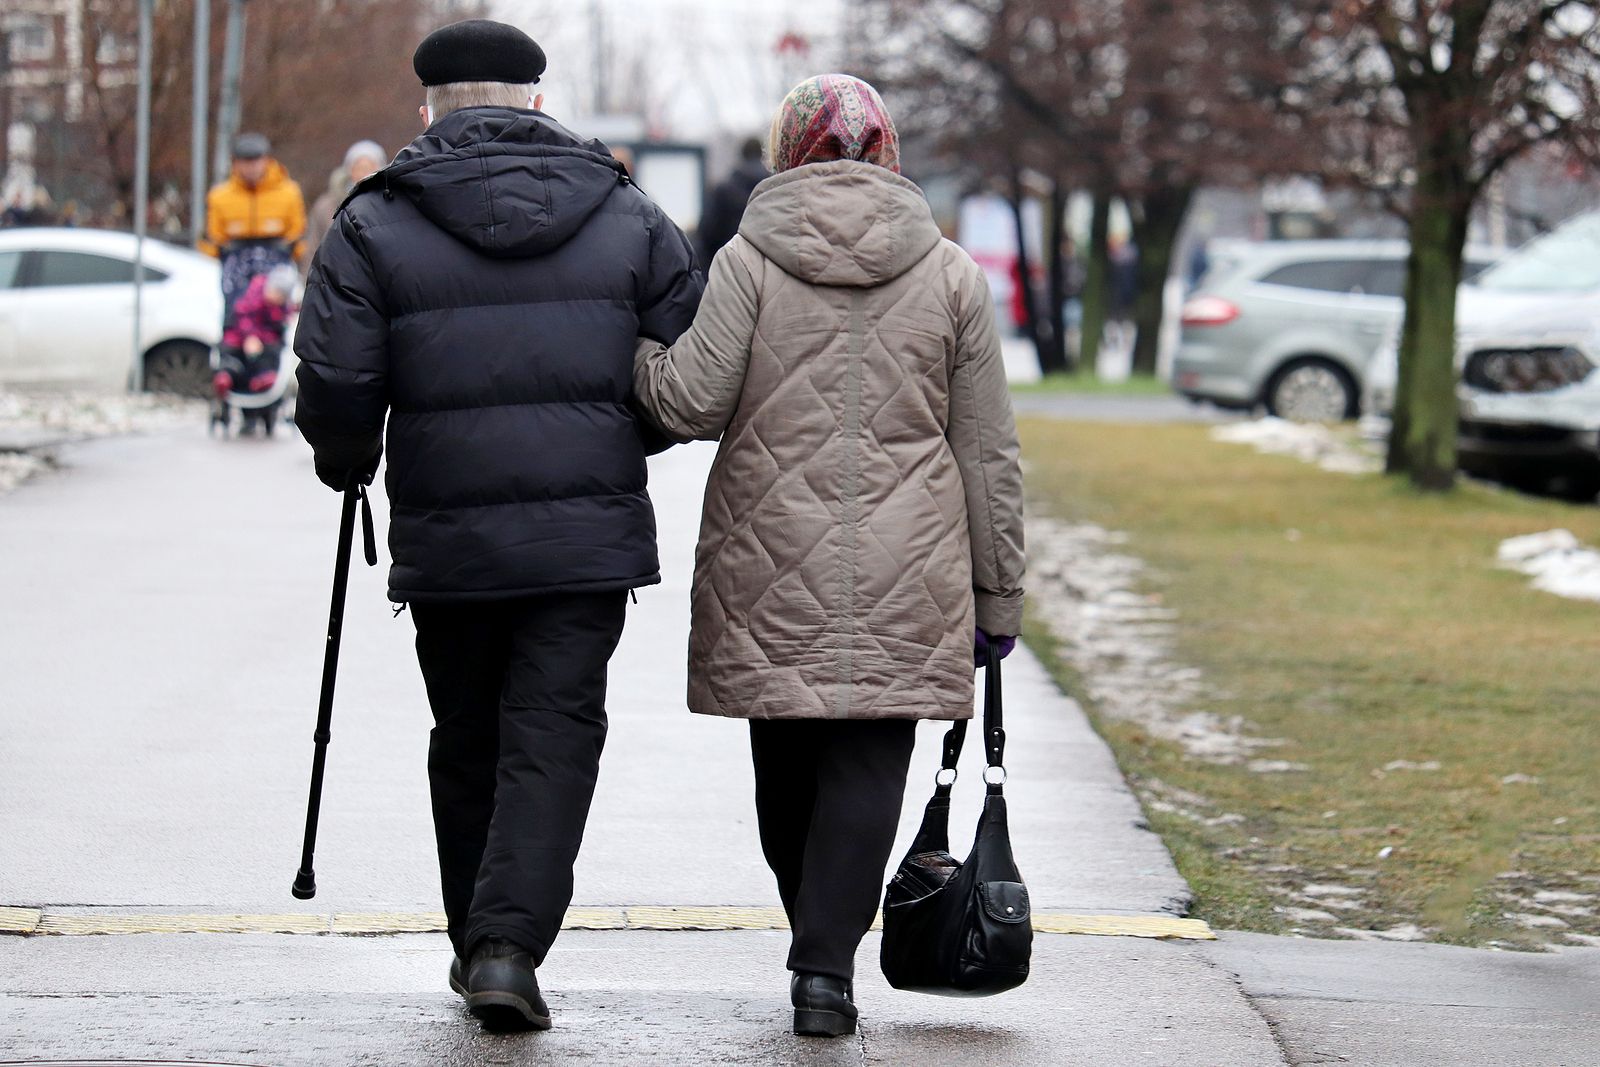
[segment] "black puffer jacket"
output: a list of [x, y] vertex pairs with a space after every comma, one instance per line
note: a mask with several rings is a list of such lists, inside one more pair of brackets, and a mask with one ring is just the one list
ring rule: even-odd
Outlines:
[[308, 282], [294, 347], [300, 359], [297, 425], [314, 449], [323, 480], [342, 485], [343, 472], [375, 464], [388, 412], [386, 484], [392, 507], [390, 596], [394, 601], [486, 599], [550, 592], [628, 589], [659, 581], [653, 509], [646, 490], [645, 431], [632, 408], [631, 372], [637, 336], [673, 340], [691, 324], [703, 287], [685, 236], [629, 182], [602, 144], [582, 141], [540, 112], [477, 107], [448, 114], [353, 192], [317, 254]]

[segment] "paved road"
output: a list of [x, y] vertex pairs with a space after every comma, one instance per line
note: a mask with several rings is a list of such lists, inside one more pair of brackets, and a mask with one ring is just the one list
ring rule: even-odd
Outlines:
[[[286, 893], [297, 855], [338, 498], [317, 486], [299, 442], [214, 442], [197, 431], [77, 445], [66, 464], [0, 501], [0, 907], [150, 929], [185, 915], [287, 915], [290, 926], [334, 914], [387, 912], [391, 929], [438, 909], [423, 772], [428, 717], [405, 616], [391, 618], [379, 571], [354, 574], [318, 867], [321, 895], [301, 904]], [[439, 933], [372, 937], [161, 933], [0, 938], [0, 1058], [134, 1057], [276, 1064], [550, 1062], [634, 1063], [1271, 1064], [1294, 1062], [1559, 1064], [1590, 1062], [1593, 996], [1552, 999], [1541, 1015], [1519, 1011], [1549, 990], [1595, 982], [1600, 952], [1465, 968], [1452, 956], [1434, 965], [1433, 946], [1331, 946], [1228, 935], [1215, 944], [1118, 936], [1040, 935], [1035, 976], [1023, 989], [990, 1001], [948, 1001], [891, 992], [876, 974], [870, 937], [859, 963], [866, 1025], [858, 1042], [819, 1046], [787, 1036], [782, 932], [743, 927], [718, 933], [635, 929], [566, 932], [544, 971], [559, 1029], [543, 1037], [485, 1038], [443, 984], [449, 949]], [[747, 747], [740, 723], [695, 719], [682, 710], [687, 578], [707, 448], [674, 451], [653, 466], [668, 583], [641, 595], [613, 673], [613, 729], [577, 888], [578, 905], [775, 906], [752, 826]], [[1041, 912], [1170, 917], [1188, 892], [1086, 720], [1023, 651], [1008, 667], [1015, 843]], [[937, 728], [922, 734], [904, 840], [936, 761]], [[1497, 1006], [1474, 1018], [1476, 1046], [1463, 1038], [1460, 1004]], [[1376, 980], [1397, 958], [1410, 964], [1403, 983]], [[1355, 1025], [1378, 1012], [1381, 1033]], [[956, 819], [972, 817], [968, 790]]]

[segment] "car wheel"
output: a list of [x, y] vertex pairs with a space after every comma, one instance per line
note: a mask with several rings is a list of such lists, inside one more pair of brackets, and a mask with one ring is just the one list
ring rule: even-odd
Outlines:
[[188, 341], [171, 341], [155, 347], [145, 357], [144, 387], [147, 392], [170, 394], [188, 397], [205, 398], [211, 395], [211, 380], [210, 349], [201, 343]]
[[1269, 414], [1295, 422], [1336, 422], [1355, 418], [1359, 413], [1359, 402], [1357, 389], [1349, 374], [1336, 364], [1320, 358], [1302, 358], [1290, 362], [1274, 374], [1267, 387], [1263, 399]]

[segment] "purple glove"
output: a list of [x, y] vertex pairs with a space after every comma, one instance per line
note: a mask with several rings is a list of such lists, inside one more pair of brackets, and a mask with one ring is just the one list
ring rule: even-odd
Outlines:
[[999, 659], [1005, 659], [1014, 649], [1017, 637], [1009, 635], [1001, 635], [991, 636], [979, 627], [975, 632], [974, 658], [976, 667], [980, 668], [986, 666], [988, 661], [987, 650], [992, 646], [997, 650]]

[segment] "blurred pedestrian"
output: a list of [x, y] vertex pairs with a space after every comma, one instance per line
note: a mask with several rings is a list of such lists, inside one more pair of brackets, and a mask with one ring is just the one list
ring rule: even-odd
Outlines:
[[762, 158], [763, 150], [760, 139], [751, 137], [741, 145], [740, 162], [732, 172], [709, 193], [696, 235], [701, 265], [708, 267], [717, 252], [736, 235], [751, 193], [771, 173]]
[[1110, 239], [1108, 256], [1110, 273], [1108, 289], [1108, 307], [1105, 335], [1108, 346], [1123, 355], [1131, 355], [1135, 337], [1134, 315], [1138, 291], [1139, 252], [1137, 246], [1126, 236], [1116, 236]]
[[47, 227], [56, 225], [58, 218], [52, 199], [47, 190], [42, 187], [35, 187], [29, 196], [18, 191], [5, 213], [6, 220], [5, 225], [16, 227]]
[[660, 581], [645, 457], [648, 443], [668, 444], [631, 411], [631, 365], [638, 335], [670, 343], [690, 324], [703, 287], [687, 238], [630, 180], [601, 143], [579, 138], [544, 113], [532, 90], [547, 65], [541, 48], [522, 31], [488, 20], [467, 20], [437, 30], [418, 46], [412, 64], [426, 90], [423, 133], [341, 208], [311, 270], [298, 329], [298, 427], [314, 449], [318, 476], [336, 490], [371, 480], [387, 443], [392, 600], [412, 608], [418, 656], [436, 723], [430, 743], [429, 773], [448, 932], [456, 951], [450, 982], [487, 1025], [546, 1028], [551, 1022], [536, 975], [564, 920], [606, 731], [606, 670], [622, 631], [628, 591]]
[[221, 260], [224, 307], [232, 307], [256, 275], [265, 273], [281, 263], [303, 261], [306, 215], [302, 191], [279, 161], [272, 158], [269, 138], [259, 133], [244, 133], [234, 140], [231, 177], [211, 188], [206, 199], [206, 236], [197, 243], [200, 250]]
[[962, 719], [972, 716], [974, 661], [992, 641], [1009, 653], [1022, 622], [1023, 532], [1019, 451], [989, 284], [974, 260], [942, 235], [919, 188], [898, 174], [898, 134], [876, 90], [855, 78], [834, 74], [809, 79], [788, 94], [774, 124], [770, 149], [776, 174], [757, 186], [737, 235], [715, 259], [703, 304], [691, 330], [672, 347], [643, 341], [634, 372], [639, 402], [671, 437], [722, 441], [708, 481], [692, 597], [688, 703], [693, 712], [750, 719], [758, 832], [793, 931], [788, 963], [796, 1032], [832, 1036], [856, 1031], [852, 961], [878, 909], [919, 719]]
[[349, 147], [340, 166], [331, 172], [327, 189], [315, 200], [308, 217], [305, 258], [309, 264], [327, 233], [337, 210], [354, 186], [386, 165], [389, 157], [376, 141], [362, 139]]

